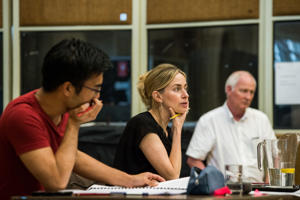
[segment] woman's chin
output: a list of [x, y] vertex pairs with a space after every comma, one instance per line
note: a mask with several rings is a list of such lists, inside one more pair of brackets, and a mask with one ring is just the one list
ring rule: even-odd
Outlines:
[[176, 114], [180, 113], [181, 114], [186, 112], [188, 110], [186, 109], [179, 109], [175, 111]]

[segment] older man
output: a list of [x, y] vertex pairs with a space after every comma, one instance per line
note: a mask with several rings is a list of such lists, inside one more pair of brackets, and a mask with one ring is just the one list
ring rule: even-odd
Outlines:
[[213, 110], [203, 115], [198, 122], [186, 153], [188, 157], [187, 162], [190, 167], [196, 166], [202, 169], [205, 168], [204, 159], [210, 165], [214, 166], [224, 173], [225, 164], [239, 164], [243, 165], [243, 180], [247, 182], [263, 182], [263, 174], [257, 169], [257, 143], [264, 139], [275, 139], [275, 134], [266, 115], [260, 111], [249, 107], [253, 99], [256, 87], [256, 82], [254, 78], [249, 72], [243, 71], [236, 71], [229, 76], [225, 85], [225, 91], [227, 96], [227, 100], [224, 105]]

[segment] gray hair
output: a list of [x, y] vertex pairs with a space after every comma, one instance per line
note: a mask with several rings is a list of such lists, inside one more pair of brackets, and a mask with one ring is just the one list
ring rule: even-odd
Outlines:
[[226, 94], [226, 90], [227, 86], [231, 86], [232, 90], [234, 90], [234, 88], [238, 82], [240, 78], [242, 75], [246, 75], [251, 76], [254, 81], [256, 86], [256, 81], [252, 74], [247, 71], [236, 71], [232, 73], [227, 79], [225, 85], [225, 92]]

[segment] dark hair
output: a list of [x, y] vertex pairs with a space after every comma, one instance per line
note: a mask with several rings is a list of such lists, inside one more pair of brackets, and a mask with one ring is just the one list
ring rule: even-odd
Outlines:
[[42, 86], [44, 90], [49, 92], [55, 90], [62, 84], [67, 81], [71, 82], [74, 86], [77, 92], [79, 93], [85, 81], [95, 75], [99, 75], [112, 67], [112, 65], [109, 59], [108, 55], [101, 50], [95, 47], [88, 43], [78, 39], [65, 39], [60, 42], [52, 47], [44, 58], [44, 62], [42, 68]]

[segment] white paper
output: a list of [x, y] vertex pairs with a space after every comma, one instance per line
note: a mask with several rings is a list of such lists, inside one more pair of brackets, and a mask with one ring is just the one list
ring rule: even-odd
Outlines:
[[[267, 191], [258, 191], [262, 194], [275, 195], [291, 195], [295, 196], [300, 197], [300, 190], [293, 192], [283, 192]], [[255, 194], [256, 196], [255, 191], [252, 191], [248, 194], [253, 195], [255, 196]]]
[[189, 180], [189, 177], [183, 177], [185, 178], [181, 178], [167, 181], [163, 182], [161, 182], [155, 187], [162, 187], [177, 188], [182, 188], [187, 189], [188, 184]]
[[279, 63], [275, 63], [275, 104], [278, 105], [291, 105], [300, 104], [300, 62], [277, 62]]
[[[173, 195], [178, 194], [182, 194], [186, 193], [189, 177], [184, 177], [186, 178], [182, 178], [163, 182], [159, 183], [157, 186], [153, 187], [144, 187], [128, 188], [116, 186], [111, 186], [99, 185], [95, 184], [90, 187], [85, 191], [84, 190], [83, 194], [116, 194], [137, 195], [155, 195], [168, 194]], [[81, 192], [77, 192], [75, 193], [79, 193]]]

